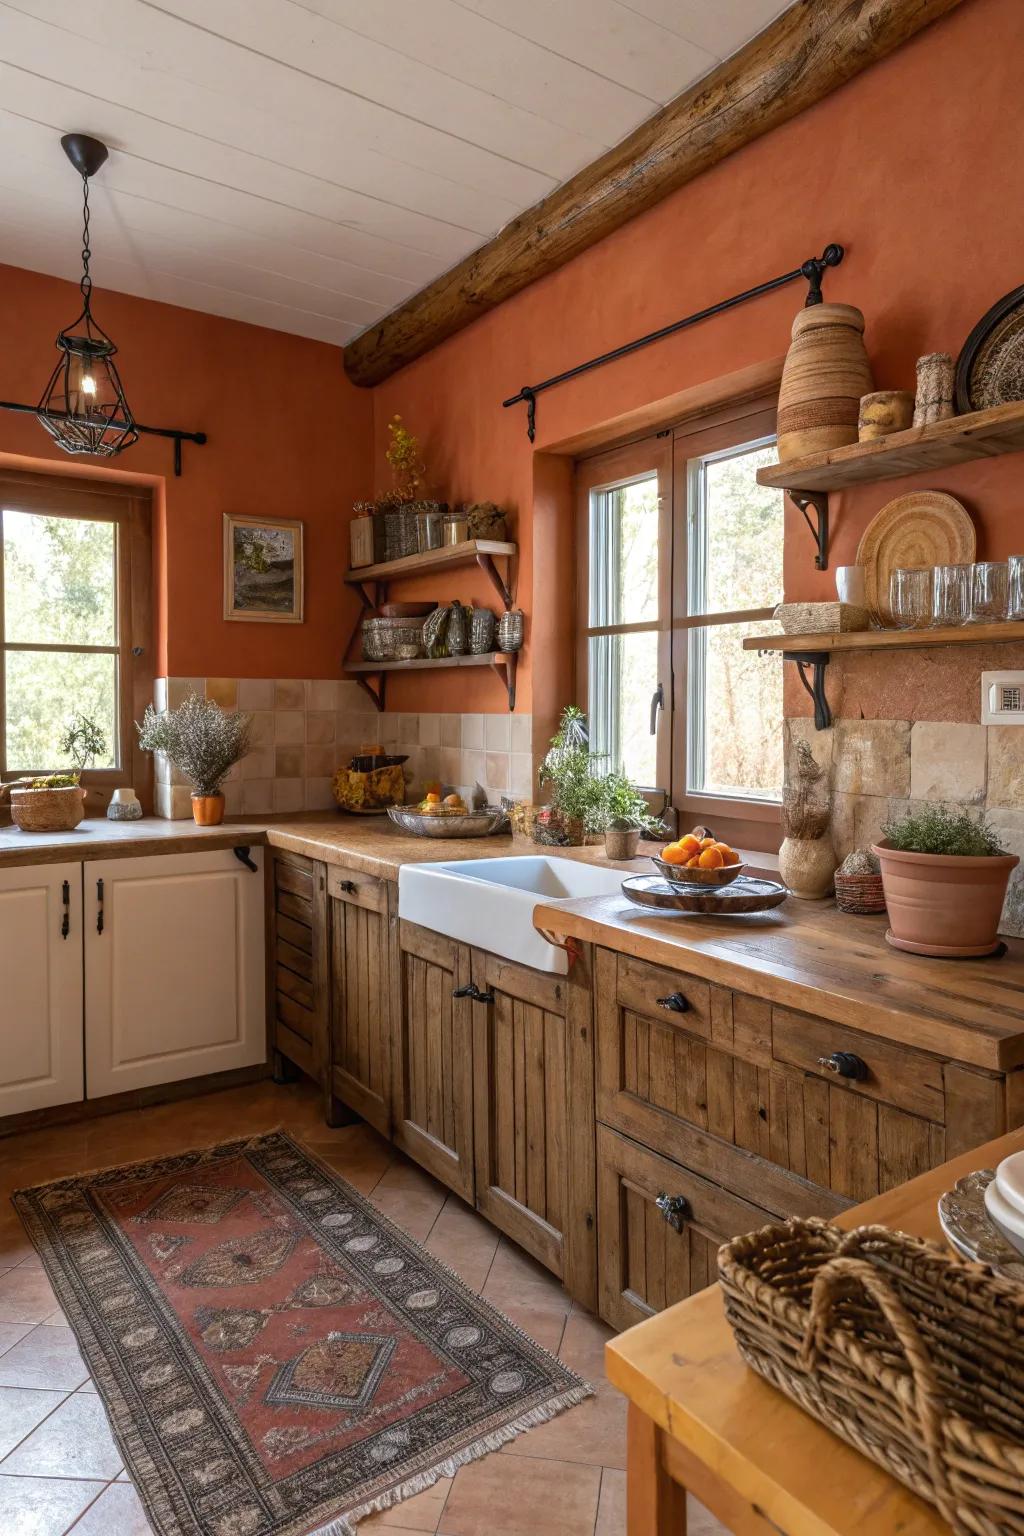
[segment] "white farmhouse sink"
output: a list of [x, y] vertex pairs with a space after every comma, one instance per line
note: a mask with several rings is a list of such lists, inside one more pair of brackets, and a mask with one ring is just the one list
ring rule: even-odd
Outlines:
[[535, 905], [619, 892], [623, 876], [622, 870], [607, 869], [557, 856], [519, 856], [404, 865], [399, 869], [399, 916], [443, 935], [543, 971], [565, 974], [568, 969], [567, 953], [547, 942], [533, 927], [532, 917]]

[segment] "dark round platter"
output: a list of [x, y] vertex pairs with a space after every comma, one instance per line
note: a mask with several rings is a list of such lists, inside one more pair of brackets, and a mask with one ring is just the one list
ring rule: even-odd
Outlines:
[[671, 882], [657, 876], [628, 876], [622, 883], [623, 894], [636, 905], [668, 913], [728, 915], [762, 912], [781, 905], [790, 894], [786, 887], [771, 880], [741, 875], [730, 884], [719, 887]]

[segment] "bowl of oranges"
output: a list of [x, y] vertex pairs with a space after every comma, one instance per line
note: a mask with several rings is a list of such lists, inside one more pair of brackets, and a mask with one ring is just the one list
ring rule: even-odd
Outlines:
[[694, 831], [667, 845], [652, 860], [661, 875], [673, 884], [697, 884], [709, 886], [722, 886], [734, 880], [745, 867], [738, 854], [730, 845], [716, 838], [704, 828], [698, 827]]

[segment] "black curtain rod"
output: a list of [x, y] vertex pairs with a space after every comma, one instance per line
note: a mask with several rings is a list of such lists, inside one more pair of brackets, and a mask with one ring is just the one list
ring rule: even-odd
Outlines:
[[[135, 427], [140, 434], [151, 435], [173, 440], [174, 444], [174, 475], [180, 478], [182, 471], [181, 444], [184, 440], [201, 446], [207, 443], [207, 435], [203, 432], [195, 432], [146, 426], [136, 422]], [[0, 401], [0, 409], [39, 416], [39, 406], [5, 401]], [[51, 411], [47, 414], [59, 419], [74, 419], [69, 412]], [[114, 419], [109, 426], [116, 428], [124, 427], [125, 423]]]
[[535, 441], [536, 419], [536, 397], [543, 392], [575, 377], [623, 357], [694, 324], [735, 307], [746, 301], [781, 287], [803, 277], [810, 284], [805, 308], [822, 302], [821, 284], [825, 268], [840, 265], [844, 255], [844, 246], [833, 243], [826, 246], [821, 258], [809, 258], [797, 268], [688, 316], [553, 376], [537, 384], [525, 386], [515, 395], [502, 402], [504, 409], [521, 402], [527, 402], [527, 426], [529, 441]]

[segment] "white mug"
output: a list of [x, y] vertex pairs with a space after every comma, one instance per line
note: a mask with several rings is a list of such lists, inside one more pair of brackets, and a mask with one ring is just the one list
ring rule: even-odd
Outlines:
[[864, 571], [862, 566], [856, 564], [836, 567], [836, 589], [839, 600], [852, 606], [864, 607], [866, 602]]

